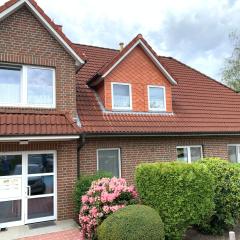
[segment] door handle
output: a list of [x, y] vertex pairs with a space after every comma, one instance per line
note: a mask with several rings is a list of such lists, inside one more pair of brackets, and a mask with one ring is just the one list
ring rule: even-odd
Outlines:
[[27, 195], [30, 196], [31, 196], [31, 186], [27, 186]]

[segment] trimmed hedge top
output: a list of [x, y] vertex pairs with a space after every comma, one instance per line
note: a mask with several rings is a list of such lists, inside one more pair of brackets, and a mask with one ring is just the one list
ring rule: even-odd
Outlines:
[[141, 205], [131, 205], [126, 207], [119, 210], [111, 215], [106, 219], [103, 222], [98, 228], [97, 234], [98, 236], [98, 240], [164, 240], [164, 229], [162, 221], [158, 213], [153, 209], [147, 206]]
[[210, 215], [211, 216], [214, 206], [213, 200], [214, 194], [214, 180], [212, 175], [209, 171], [206, 166], [198, 164], [189, 164], [177, 162], [173, 162], [169, 163], [158, 163], [142, 164], [137, 167], [135, 177], [138, 193], [144, 204], [151, 206], [158, 211], [164, 223], [166, 235], [167, 239], [182, 239], [183, 235], [188, 227], [191, 225], [200, 223], [204, 219]]

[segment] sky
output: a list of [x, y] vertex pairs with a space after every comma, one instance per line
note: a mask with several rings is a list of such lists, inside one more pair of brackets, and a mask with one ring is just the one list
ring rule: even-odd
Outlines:
[[[58, 24], [63, 25], [63, 31], [73, 42], [111, 48], [119, 48], [119, 43], [123, 42], [126, 44], [140, 32], [159, 55], [170, 56], [178, 59], [204, 73], [220, 81], [224, 60], [232, 54], [233, 46], [229, 38], [229, 34], [234, 31], [240, 31], [240, 0], [151, 0], [117, 0], [37, 0], [38, 3], [49, 16]], [[0, 0], [0, 4], [4, 4], [5, 0]]]

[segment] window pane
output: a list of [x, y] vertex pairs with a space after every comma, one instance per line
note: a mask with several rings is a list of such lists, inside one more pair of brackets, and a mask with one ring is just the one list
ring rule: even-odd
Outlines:
[[53, 171], [53, 154], [31, 154], [29, 155], [28, 156], [28, 174], [49, 173], [52, 173]]
[[53, 176], [39, 176], [35, 177], [29, 177], [28, 180], [28, 186], [32, 187], [31, 188], [31, 195], [49, 194], [53, 193]]
[[38, 198], [28, 199], [28, 219], [39, 218], [43, 217], [52, 216], [54, 215], [54, 202], [53, 197], [44, 197], [46, 198], [41, 197], [43, 198]]
[[150, 107], [151, 109], [162, 110], [160, 109], [164, 110], [165, 108], [164, 94], [164, 90], [163, 88], [155, 87], [150, 87], [149, 89], [149, 93]]
[[11, 104], [21, 103], [20, 102], [20, 94], [21, 76], [21, 71], [20, 69], [6, 68], [0, 67], [0, 103]]
[[188, 162], [188, 153], [187, 148], [177, 148], [177, 160], [185, 162]]
[[201, 147], [191, 147], [190, 150], [191, 158], [191, 162], [194, 162], [200, 159], [201, 159], [202, 155], [201, 154]]
[[237, 147], [235, 146], [228, 146], [228, 155], [230, 162], [235, 163], [239, 162], [237, 160]]
[[98, 158], [99, 170], [101, 171], [105, 171], [110, 172], [114, 175], [113, 176], [119, 177], [119, 154], [118, 150], [99, 150], [98, 153]]
[[53, 104], [53, 70], [47, 69], [28, 68], [28, 77], [27, 81], [28, 87], [28, 94], [27, 92], [28, 98], [28, 104], [38, 104], [49, 105]]
[[130, 108], [130, 92], [129, 85], [124, 85], [114, 84], [113, 87], [113, 96], [114, 106], [112, 107], [121, 108]]
[[21, 200], [16, 200], [12, 201], [8, 201], [0, 202], [0, 223], [13, 222], [22, 220], [21, 219]]
[[20, 175], [22, 174], [22, 156], [20, 155], [0, 155], [0, 176]]

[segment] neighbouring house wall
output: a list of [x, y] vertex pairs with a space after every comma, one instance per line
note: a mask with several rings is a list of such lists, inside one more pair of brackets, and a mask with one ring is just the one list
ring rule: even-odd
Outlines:
[[57, 192], [58, 214], [58, 220], [69, 219], [75, 217], [74, 210], [73, 197], [72, 199], [74, 185], [76, 181], [77, 177], [77, 141], [67, 141], [65, 142], [48, 142], [30, 143], [27, 145], [19, 145], [19, 143], [0, 143], [0, 152], [26, 151], [32, 151], [57, 150]]
[[122, 167], [121, 169], [122, 177], [126, 178], [128, 182], [133, 183], [134, 172], [136, 165], [146, 162], [155, 162], [159, 161], [163, 162], [176, 160], [177, 155], [176, 146], [199, 145], [203, 145], [203, 153], [204, 157], [219, 157], [224, 159], [228, 159], [228, 155], [227, 144], [233, 144], [240, 143], [240, 137], [201, 137], [195, 138], [193, 137], [189, 138], [181, 137], [183, 138], [171, 137], [146, 137], [132, 138], [103, 138], [87, 139], [86, 144], [82, 149], [80, 153], [80, 174], [88, 174], [96, 171], [97, 167], [97, 161], [96, 150], [99, 148], [121, 148], [121, 163]]
[[68, 111], [75, 117], [76, 115], [76, 74], [75, 63], [73, 59], [53, 37], [49, 33], [43, 26], [26, 7], [23, 7], [16, 12], [2, 21], [0, 24], [0, 63], [3, 62], [34, 65], [56, 68], [56, 102], [57, 110]]
[[166, 92], [166, 108], [167, 112], [172, 112], [172, 91], [170, 82], [163, 75], [160, 71], [139, 45], [105, 78], [105, 101], [104, 103], [107, 110], [112, 110], [111, 82], [130, 83], [132, 87], [132, 103], [133, 111], [144, 112], [148, 112], [148, 85], [154, 85], [165, 86]]

